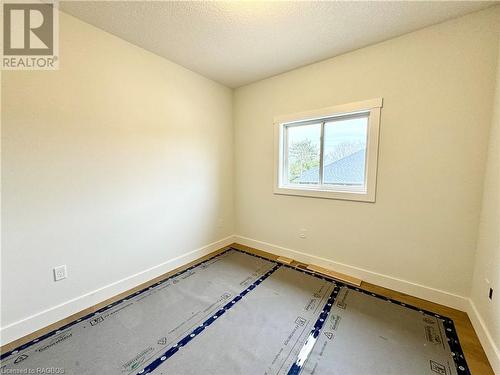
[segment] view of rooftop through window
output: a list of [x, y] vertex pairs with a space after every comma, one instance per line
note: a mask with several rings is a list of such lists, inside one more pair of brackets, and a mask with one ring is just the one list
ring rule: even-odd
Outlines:
[[[323, 149], [321, 154], [321, 132], [322, 122], [304, 125], [294, 125], [287, 128], [287, 147], [286, 151], [288, 163], [286, 172], [289, 184], [313, 184], [363, 186], [365, 182], [365, 169], [368, 121], [368, 114], [359, 117], [339, 118], [325, 122], [323, 133]], [[320, 174], [321, 158], [323, 158], [323, 170]]]

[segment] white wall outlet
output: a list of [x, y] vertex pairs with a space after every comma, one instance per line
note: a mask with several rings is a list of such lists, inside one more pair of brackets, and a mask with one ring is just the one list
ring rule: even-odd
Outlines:
[[56, 266], [53, 270], [54, 274], [54, 280], [57, 281], [67, 278], [67, 270], [66, 265], [62, 265], [57, 267]]
[[307, 229], [303, 228], [299, 230], [299, 238], [304, 239], [308, 238], [307, 237]]

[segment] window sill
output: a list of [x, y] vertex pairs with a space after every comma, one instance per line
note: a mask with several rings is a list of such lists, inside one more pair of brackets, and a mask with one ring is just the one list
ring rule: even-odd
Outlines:
[[344, 191], [330, 190], [308, 189], [293, 188], [279, 187], [274, 188], [274, 194], [281, 195], [286, 195], [317, 198], [327, 199], [344, 200], [366, 202], [375, 203], [375, 192], [358, 192]]

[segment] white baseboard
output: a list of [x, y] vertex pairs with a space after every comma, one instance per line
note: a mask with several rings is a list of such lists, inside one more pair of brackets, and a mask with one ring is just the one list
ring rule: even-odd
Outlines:
[[86, 294], [79, 296], [60, 304], [0, 328], [0, 344], [3, 345], [40, 329], [103, 301], [155, 278], [176, 268], [186, 264], [206, 255], [214, 251], [229, 245], [234, 242], [234, 236], [229, 236], [220, 240], [194, 250], [150, 268], [105, 286]]
[[463, 311], [468, 311], [469, 299], [465, 297], [427, 286], [415, 283], [405, 280], [356, 267], [306, 253], [261, 241], [256, 240], [239, 235], [235, 235], [234, 238], [237, 243], [272, 253], [277, 255], [289, 257], [304, 263], [313, 263], [343, 273], [359, 278], [367, 282], [390, 289], [433, 302], [451, 307]]
[[470, 319], [474, 328], [478, 336], [482, 346], [487, 356], [491, 366], [495, 374], [500, 374], [500, 352], [484, 321], [481, 316], [474, 303], [470, 298], [467, 312]]

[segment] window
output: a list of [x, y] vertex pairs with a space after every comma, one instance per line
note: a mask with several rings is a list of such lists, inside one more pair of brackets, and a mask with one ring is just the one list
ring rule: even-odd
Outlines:
[[365, 101], [275, 118], [276, 148], [275, 194], [281, 194], [375, 202], [375, 196], [379, 130], [380, 112], [383, 99], [374, 99]]

